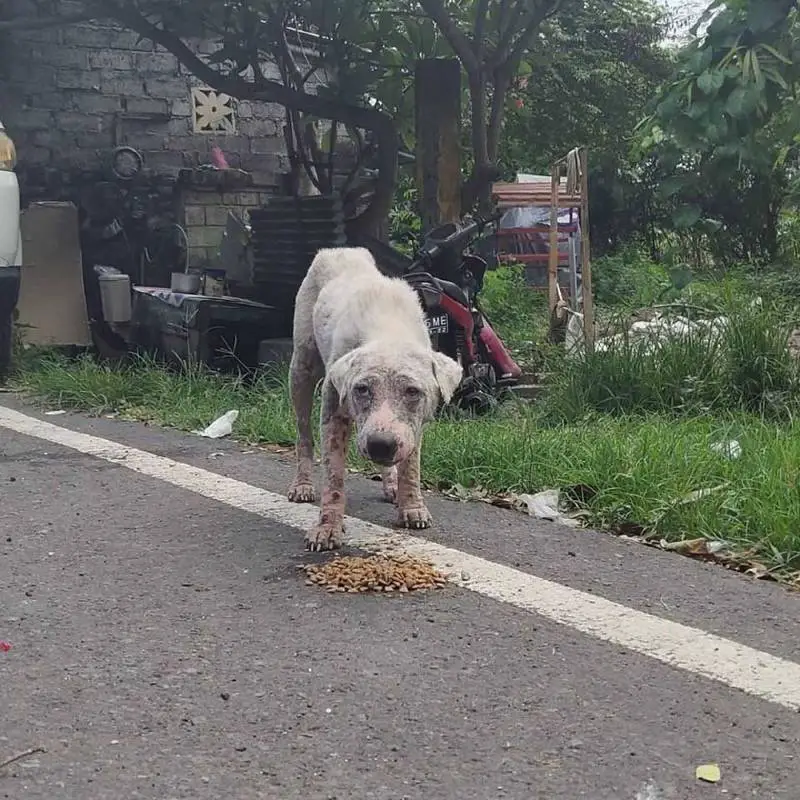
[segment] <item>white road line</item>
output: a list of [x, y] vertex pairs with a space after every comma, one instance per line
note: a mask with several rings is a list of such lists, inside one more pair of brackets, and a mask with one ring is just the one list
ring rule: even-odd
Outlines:
[[[346, 521], [349, 544], [374, 552], [404, 552], [429, 559], [442, 571], [451, 573], [454, 585], [541, 616], [607, 642], [614, 643], [683, 670], [709, 678], [793, 710], [800, 710], [800, 665], [692, 627], [686, 626], [472, 555], [349, 516]], [[317, 520], [317, 508], [289, 503], [283, 496], [219, 474], [114, 442], [61, 427], [0, 406], [0, 427], [78, 451], [284, 525], [303, 529]]]

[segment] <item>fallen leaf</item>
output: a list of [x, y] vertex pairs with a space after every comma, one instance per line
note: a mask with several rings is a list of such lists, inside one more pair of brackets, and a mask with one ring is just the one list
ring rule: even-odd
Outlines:
[[12, 647], [11, 643], [8, 642], [3, 640], [0, 640], [0, 652], [6, 652], [11, 651]]
[[705, 765], [701, 765], [696, 768], [696, 779], [709, 783], [715, 783], [719, 782], [721, 778], [721, 774], [719, 766], [716, 764], [707, 764]]

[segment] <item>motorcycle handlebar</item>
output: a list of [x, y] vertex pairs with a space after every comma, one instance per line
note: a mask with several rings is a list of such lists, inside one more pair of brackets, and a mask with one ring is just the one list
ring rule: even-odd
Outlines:
[[443, 240], [433, 243], [427, 243], [423, 245], [418, 256], [411, 267], [411, 269], [428, 262], [439, 255], [445, 249], [461, 247], [471, 239], [473, 235], [481, 231], [488, 225], [500, 219], [502, 212], [497, 213], [485, 218], [479, 217], [464, 226], [456, 226], [456, 230]]

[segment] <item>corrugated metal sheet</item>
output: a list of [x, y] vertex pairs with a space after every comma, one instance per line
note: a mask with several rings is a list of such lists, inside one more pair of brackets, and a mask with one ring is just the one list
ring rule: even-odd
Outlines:
[[277, 197], [270, 199], [264, 208], [254, 209], [250, 212], [253, 258], [253, 281], [264, 301], [278, 308], [292, 312], [297, 291], [317, 251], [322, 248], [344, 246], [346, 241], [341, 200], [337, 197], [312, 196], [308, 197]]
[[[493, 184], [492, 196], [500, 209], [507, 209], [515, 207], [537, 206], [546, 207], [551, 206], [551, 183], [549, 178], [542, 180], [536, 180], [528, 182], [498, 183]], [[566, 178], [562, 178], [560, 182], [558, 207], [562, 208], [579, 207], [581, 202], [580, 193], [568, 194]]]

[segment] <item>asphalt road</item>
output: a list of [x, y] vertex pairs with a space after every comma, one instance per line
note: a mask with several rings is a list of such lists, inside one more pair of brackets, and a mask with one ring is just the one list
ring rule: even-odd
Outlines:
[[[424, 538], [492, 564], [500, 582], [506, 568], [554, 582], [580, 599], [591, 595], [695, 630], [699, 654], [703, 630], [762, 652], [748, 662], [745, 691], [692, 669], [691, 636], [682, 668], [649, 655], [646, 635], [632, 648], [489, 596], [491, 580], [476, 590], [455, 586], [422, 595], [329, 595], [305, 584], [295, 565], [317, 558], [302, 551], [302, 532], [201, 488], [183, 488], [170, 477], [170, 459], [280, 494], [288, 483], [290, 460], [243, 446], [103, 419], [42, 415], [3, 395], [0, 406], [22, 410], [29, 417], [156, 454], [155, 472], [47, 440], [47, 426], [33, 436], [0, 426], [0, 635], [12, 648], [0, 654], [0, 762], [30, 748], [45, 748], [0, 770], [0, 797], [16, 800], [156, 800], [217, 798], [287, 800], [495, 800], [689, 800], [718, 797], [797, 800], [800, 783], [800, 717], [790, 701], [772, 702], [759, 697], [761, 658], [776, 657], [789, 672], [800, 659], [800, 597], [781, 588], [594, 532], [576, 531], [494, 508], [430, 498], [436, 525]], [[376, 483], [351, 475], [349, 514], [385, 527], [392, 518]], [[698, 764], [719, 763], [721, 782], [706, 785], [694, 777]]]

